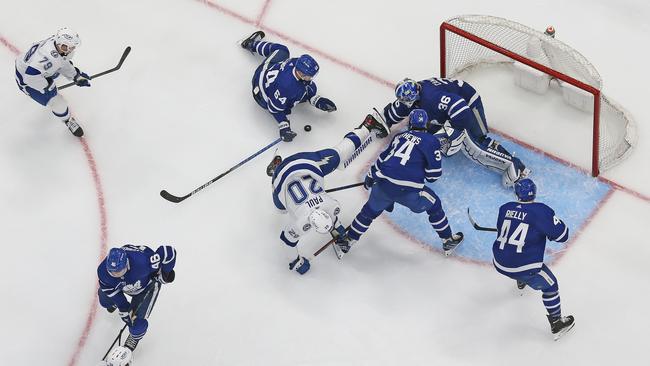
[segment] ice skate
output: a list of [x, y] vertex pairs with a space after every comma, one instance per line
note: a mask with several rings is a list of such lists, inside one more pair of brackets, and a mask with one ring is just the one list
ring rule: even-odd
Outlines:
[[556, 341], [572, 329], [575, 324], [574, 317], [570, 315], [565, 317], [554, 317], [548, 314], [547, 317], [551, 327], [551, 331], [554, 336], [554, 340]]
[[266, 34], [262, 31], [255, 31], [249, 36], [248, 37], [243, 39], [238, 42], [240, 46], [244, 49], [249, 51], [254, 54], [254, 51], [252, 47], [253, 42], [258, 41], [264, 38]]
[[452, 235], [452, 237], [443, 240], [443, 249], [446, 256], [447, 256], [451, 255], [456, 248], [457, 246], [461, 244], [464, 238], [464, 236], [462, 232], [458, 232], [458, 233]]
[[79, 124], [78, 124], [74, 118], [75, 117], [70, 117], [65, 123], [68, 128], [73, 135], [77, 137], [82, 137], [84, 134], [83, 130]]

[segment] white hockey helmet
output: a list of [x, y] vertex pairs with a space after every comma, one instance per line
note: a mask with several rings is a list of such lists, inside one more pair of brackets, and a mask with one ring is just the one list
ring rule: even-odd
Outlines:
[[333, 226], [333, 222], [331, 217], [328, 213], [320, 209], [316, 209], [311, 212], [309, 216], [309, 220], [312, 225], [318, 233], [326, 233], [330, 232]]
[[55, 36], [54, 40], [59, 52], [63, 52], [63, 55], [68, 55], [72, 53], [75, 49], [81, 45], [81, 41], [79, 35], [74, 31], [69, 28], [63, 28], [58, 30]]

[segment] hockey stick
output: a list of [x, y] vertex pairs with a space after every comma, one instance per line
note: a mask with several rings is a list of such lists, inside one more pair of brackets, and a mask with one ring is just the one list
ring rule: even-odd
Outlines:
[[104, 361], [115, 345], [118, 341], [121, 342], [122, 335], [127, 326], [126, 322], [123, 327], [121, 329], [116, 337], [113, 342], [108, 349], [102, 359], [102, 361]]
[[[333, 243], [335, 242], [337, 238], [335, 237], [332, 238], [332, 239], [318, 249], [312, 256], [312, 258], [317, 256], [321, 253], [328, 247]], [[349, 225], [346, 229], [346, 231], [350, 229], [350, 227]]]
[[356, 183], [338, 187], [325, 190], [326, 193], [329, 193], [347, 189], [355, 187], [361, 186], [365, 183], [363, 182], [358, 182], [360, 183]]
[[[122, 335], [127, 326], [126, 322], [121, 329], [113, 342], [106, 352], [102, 359], [104, 361], [115, 345], [117, 343], [119, 347], [121, 344]], [[133, 316], [132, 321], [136, 321], [134, 317], [137, 313], [142, 305], [146, 301], [141, 301], [138, 305], [134, 311], [132, 311]], [[158, 297], [156, 294], [156, 297], [152, 299], [150, 305], [151, 309], [153, 309]], [[151, 288], [145, 296], [147, 296], [155, 290]], [[159, 282], [160, 288], [162, 288], [162, 283]]]
[[[92, 80], [98, 77], [111, 73], [120, 69], [127, 56], [128, 56], [131, 50], [131, 46], [128, 46], [124, 51], [118, 63], [115, 67], [105, 71], [98, 73], [94, 75], [90, 76], [90, 80]], [[57, 88], [60, 90], [67, 88], [71, 86], [76, 85], [76, 82], [72, 82]]]
[[160, 193], [161, 197], [171, 202], [175, 203], [179, 203], [200, 191], [208, 186], [226, 175], [254, 158], [275, 145], [282, 141], [281, 138], [279, 138], [269, 144], [256, 152], [242, 161], [201, 186], [197, 188], [188, 194], [181, 196], [176, 196], [169, 193], [169, 192], [163, 189]]
[[467, 213], [468, 217], [475, 230], [482, 231], [495, 232], [499, 231], [496, 228], [484, 227], [481, 226], [476, 223], [472, 216], [471, 216], [469, 207], [468, 206]]

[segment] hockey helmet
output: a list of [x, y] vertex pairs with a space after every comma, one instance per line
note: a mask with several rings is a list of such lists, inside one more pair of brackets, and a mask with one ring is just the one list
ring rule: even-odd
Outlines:
[[514, 187], [515, 193], [519, 200], [524, 202], [533, 201], [536, 195], [536, 186], [534, 182], [528, 178], [524, 178], [526, 179], [521, 179], [515, 183]]
[[330, 232], [333, 226], [333, 222], [331, 217], [328, 213], [320, 209], [316, 209], [311, 212], [309, 216], [309, 220], [312, 225], [318, 233], [326, 233]]
[[415, 109], [410, 112], [408, 121], [409, 129], [420, 130], [426, 130], [428, 126], [429, 121], [427, 112], [422, 109]]
[[107, 256], [106, 261], [106, 268], [110, 275], [114, 277], [122, 277], [127, 271], [129, 266], [127, 252], [122, 248], [111, 248]]
[[409, 78], [405, 78], [396, 85], [395, 91], [395, 95], [397, 99], [401, 102], [405, 104], [410, 105], [419, 99], [419, 90], [417, 82], [414, 80]]
[[81, 45], [81, 41], [79, 35], [74, 31], [69, 28], [63, 28], [58, 30], [54, 38], [55, 45], [60, 53], [65, 56], [71, 54], [75, 49]]
[[299, 57], [296, 61], [295, 66], [295, 70], [299, 73], [298, 75], [301, 80], [307, 81], [311, 81], [315, 77], [319, 70], [319, 66], [315, 59], [309, 55], [305, 54]]

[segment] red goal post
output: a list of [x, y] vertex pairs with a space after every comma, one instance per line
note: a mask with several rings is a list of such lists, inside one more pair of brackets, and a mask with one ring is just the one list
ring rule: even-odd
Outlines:
[[[602, 79], [594, 67], [586, 58], [569, 46], [560, 41], [534, 29], [510, 20], [486, 15], [463, 15], [449, 19], [440, 25], [440, 77], [453, 77], [470, 68], [486, 63], [519, 62], [592, 95], [593, 99], [593, 108], [588, 111], [593, 114], [591, 171], [593, 176], [598, 176], [600, 172], [619, 163], [631, 152], [636, 136], [633, 119], [623, 108], [602, 94]], [[531, 39], [539, 43], [544, 55], [536, 57], [530, 57], [530, 45]], [[606, 112], [607, 118], [603, 120], [601, 111]]]

